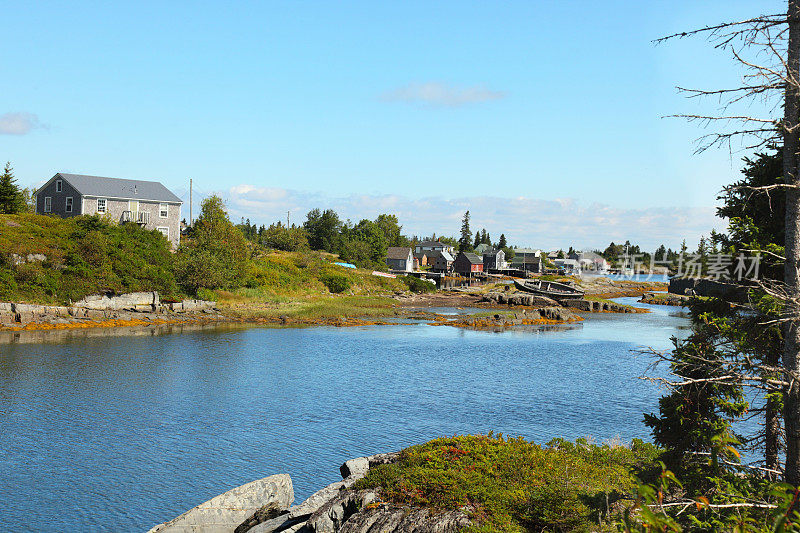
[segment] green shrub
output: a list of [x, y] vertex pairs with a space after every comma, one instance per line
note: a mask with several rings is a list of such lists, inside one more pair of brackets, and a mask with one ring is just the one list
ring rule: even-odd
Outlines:
[[178, 282], [184, 289], [195, 294], [201, 288], [210, 288], [233, 289], [244, 286], [248, 279], [248, 270], [251, 258], [250, 246], [241, 230], [230, 222], [221, 199], [216, 196], [211, 196], [202, 201], [200, 214], [194, 226], [192, 239], [180, 246], [175, 263], [175, 271]]
[[18, 287], [14, 277], [10, 271], [2, 269], [0, 265], [0, 300], [6, 301], [13, 299]]
[[297, 251], [309, 248], [307, 231], [301, 227], [288, 227], [277, 224], [273, 224], [259, 235], [259, 243], [269, 248], [286, 251]]
[[426, 507], [435, 510], [467, 509], [474, 523], [472, 531], [617, 531], [613, 521], [620, 518], [621, 500], [633, 494], [638, 485], [632, 470], [651, 463], [659, 451], [652, 445], [635, 440], [632, 446], [593, 445], [580, 438], [575, 444], [558, 439], [543, 447], [520, 438], [505, 438], [491, 434], [437, 439], [402, 451], [398, 463], [374, 467], [354, 488], [359, 489], [381, 487], [382, 497], [394, 503]]
[[416, 293], [421, 293], [436, 292], [436, 285], [428, 281], [413, 276], [407, 275], [400, 278], [410, 291]]
[[[170, 245], [158, 231], [146, 231], [134, 224], [114, 225], [97, 216], [85, 216], [68, 219], [28, 214], [12, 216], [0, 216], [0, 248], [3, 258], [0, 262], [0, 278], [5, 299], [46, 303], [65, 303], [69, 300], [79, 300], [87, 295], [107, 290], [126, 292], [156, 290], [166, 297], [178, 293], [172, 269], [173, 256], [170, 252]], [[12, 253], [25, 258], [28, 254], [43, 254], [47, 259], [43, 262], [30, 262], [14, 265], [8, 260]]]
[[195, 246], [182, 247], [176, 257], [174, 268], [176, 277], [181, 286], [192, 294], [197, 294], [200, 288], [213, 288], [228, 287], [227, 281], [231, 274], [223, 258], [212, 252]]
[[350, 280], [346, 276], [339, 274], [323, 274], [319, 279], [328, 289], [332, 293], [341, 293], [350, 288], [351, 284]]

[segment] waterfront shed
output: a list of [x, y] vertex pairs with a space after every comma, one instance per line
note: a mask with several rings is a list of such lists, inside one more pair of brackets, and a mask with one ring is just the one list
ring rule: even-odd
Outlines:
[[453, 270], [459, 274], [467, 276], [477, 272], [484, 272], [484, 266], [482, 258], [473, 253], [465, 252], [460, 252], [453, 263]]
[[402, 271], [413, 271], [414, 267], [414, 258], [410, 247], [389, 247], [387, 250], [387, 256], [385, 260], [390, 269]]
[[514, 256], [511, 260], [511, 267], [528, 272], [537, 273], [543, 272], [544, 268], [542, 260], [543, 253], [539, 250], [527, 249], [517, 249]]

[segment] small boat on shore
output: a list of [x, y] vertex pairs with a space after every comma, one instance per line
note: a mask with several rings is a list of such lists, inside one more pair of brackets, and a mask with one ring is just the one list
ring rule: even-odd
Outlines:
[[557, 300], [562, 299], [578, 299], [583, 298], [585, 292], [567, 284], [550, 281], [534, 280], [521, 280], [515, 279], [514, 284], [520, 290], [536, 294]]

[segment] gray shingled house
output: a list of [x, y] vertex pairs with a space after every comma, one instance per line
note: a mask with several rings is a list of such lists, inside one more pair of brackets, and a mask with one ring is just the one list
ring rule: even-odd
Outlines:
[[505, 253], [501, 248], [500, 250], [494, 249], [487, 249], [482, 256], [484, 267], [484, 271], [488, 272], [491, 269], [501, 269], [505, 267]]
[[425, 255], [427, 258], [427, 264], [433, 272], [448, 273], [452, 271], [454, 259], [450, 253], [445, 251], [425, 251]]
[[404, 271], [408, 272], [414, 270], [414, 258], [410, 247], [389, 247], [387, 250], [386, 264], [393, 270]]
[[166, 236], [175, 249], [179, 243], [182, 200], [158, 182], [112, 178], [62, 173], [58, 173], [36, 191], [36, 213], [41, 214], [53, 214], [63, 217], [97, 214], [107, 216], [117, 223], [128, 222], [135, 223], [149, 230], [158, 230]]
[[443, 252], [447, 253], [451, 255], [454, 253], [454, 247], [451, 245], [442, 242], [438, 240], [426, 240], [416, 244], [414, 253], [417, 254], [428, 251], [439, 252]]

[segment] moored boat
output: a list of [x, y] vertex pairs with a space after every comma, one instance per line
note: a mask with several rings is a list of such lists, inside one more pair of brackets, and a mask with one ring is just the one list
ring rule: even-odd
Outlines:
[[534, 280], [521, 280], [515, 279], [514, 284], [520, 290], [537, 294], [556, 300], [563, 299], [570, 299], [574, 298], [579, 299], [584, 296], [585, 292], [567, 284], [550, 281]]

